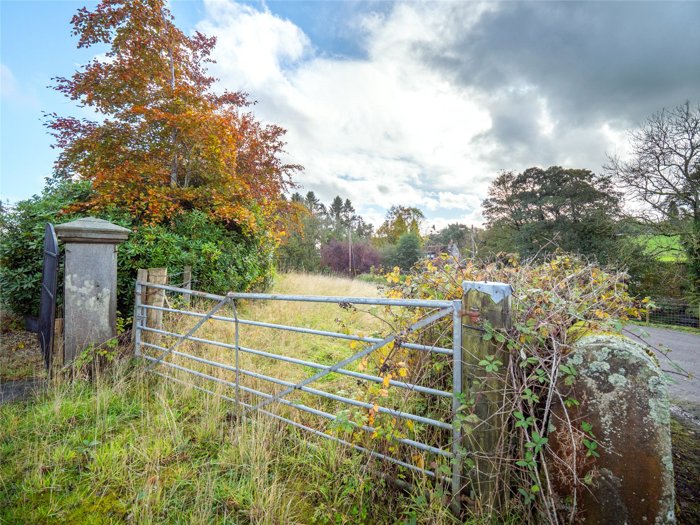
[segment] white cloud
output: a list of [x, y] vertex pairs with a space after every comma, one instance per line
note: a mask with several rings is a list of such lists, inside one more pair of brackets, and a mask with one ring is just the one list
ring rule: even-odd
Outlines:
[[468, 90], [455, 86], [438, 73], [427, 68], [411, 50], [413, 44], [439, 38], [439, 28], [447, 13], [440, 9], [400, 6], [387, 16], [350, 21], [365, 30], [361, 33], [368, 54], [366, 59], [327, 58], [314, 51], [309, 39], [297, 26], [270, 13], [225, 0], [207, 0], [206, 17], [197, 27], [205, 33], [216, 36], [218, 42], [214, 54], [217, 64], [211, 68], [224, 88], [248, 90], [258, 102], [254, 112], [265, 120], [277, 123], [288, 129], [288, 149], [293, 161], [305, 165], [305, 171], [297, 178], [306, 190], [314, 190], [326, 201], [338, 193], [351, 199], [361, 213], [373, 205], [387, 208], [394, 203], [421, 207], [429, 218], [440, 217], [443, 207], [458, 208], [473, 216], [485, 191], [485, 165], [469, 145], [472, 138], [488, 130], [491, 124], [488, 113], [479, 107]]
[[218, 38], [212, 70], [226, 89], [249, 91], [258, 102], [254, 110], [261, 119], [286, 127], [290, 160], [306, 167], [297, 179], [305, 191], [313, 190], [326, 202], [337, 194], [350, 198], [358, 211], [377, 225], [382, 221], [377, 209], [399, 204], [422, 208], [429, 224], [444, 225], [452, 222], [481, 223], [480, 203], [486, 196], [488, 185], [501, 169], [521, 170], [534, 165], [560, 165], [598, 170], [604, 153], [624, 145], [618, 129], [625, 124], [609, 119], [603, 127], [600, 120], [583, 125], [557, 110], [542, 88], [517, 74], [488, 89], [476, 79], [485, 67], [478, 65], [478, 55], [465, 55], [463, 43], [481, 30], [487, 19], [504, 8], [497, 3], [397, 3], [386, 13], [359, 13], [344, 23], [356, 34], [358, 47], [366, 52], [363, 58], [330, 57], [318, 50], [299, 27], [267, 10], [228, 0], [205, 0], [206, 14], [197, 29]]
[[205, 0], [207, 18], [197, 26], [206, 34], [218, 36], [215, 56], [219, 66], [214, 68], [221, 76], [222, 83], [237, 89], [266, 90], [274, 86], [278, 88], [285, 83], [283, 70], [299, 62], [307, 53], [311, 52], [311, 45], [304, 32], [292, 23], [274, 16], [268, 10], [259, 11], [248, 5], [239, 4], [226, 0]]
[[9, 67], [4, 64], [0, 64], [0, 85], [3, 97], [9, 97], [17, 91], [17, 85], [16, 80], [12, 72]]

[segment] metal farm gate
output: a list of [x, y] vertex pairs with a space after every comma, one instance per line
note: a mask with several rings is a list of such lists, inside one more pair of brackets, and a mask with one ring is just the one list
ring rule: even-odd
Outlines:
[[[462, 403], [462, 362], [460, 354], [462, 336], [461, 301], [419, 300], [382, 298], [285, 295], [246, 293], [230, 293], [224, 296], [165, 285], [137, 281], [134, 330], [135, 354], [148, 362], [147, 370], [169, 380], [221, 397], [234, 403], [242, 416], [259, 412], [295, 427], [413, 471], [451, 483], [453, 495], [459, 493], [462, 477], [461, 427], [456, 416]], [[321, 304], [342, 309], [382, 307], [417, 312], [413, 320], [397, 333], [376, 337], [273, 323], [239, 317], [236, 304], [242, 300], [250, 304], [261, 301], [279, 302], [293, 306], [299, 302]], [[344, 421], [339, 412], [310, 406], [310, 398], [317, 398], [353, 409], [391, 417], [415, 430], [411, 437], [396, 435], [385, 438], [395, 444], [394, 453], [328, 433], [328, 422], [337, 424]], [[281, 337], [280, 332], [292, 332], [306, 336], [350, 340], [353, 354], [330, 365], [240, 344], [241, 328], [269, 331], [270, 340]], [[391, 376], [368, 373], [357, 364], [386, 345], [412, 352], [416, 359], [441, 360], [446, 370], [445, 389], [434, 388], [400, 373]], [[382, 406], [381, 401], [373, 403], [353, 398], [342, 391], [328, 392], [318, 383], [332, 374], [352, 378], [353, 383], [367, 382], [379, 388], [391, 386], [412, 397], [411, 408], [430, 405], [430, 397], [443, 405], [440, 419], [394, 406]], [[241, 366], [243, 355], [282, 362], [305, 372], [307, 377], [292, 381], [264, 373], [265, 369], [251, 370]], [[420, 332], [438, 324], [451, 345], [446, 347], [410, 341]], [[201, 336], [202, 327], [210, 323], [218, 323], [220, 335], [227, 330], [229, 342]], [[357, 430], [373, 435], [378, 430], [369, 422], [355, 423], [347, 422]], [[274, 413], [275, 405], [308, 414], [300, 421], [290, 414]], [[204, 348], [222, 349], [225, 353], [214, 358], [203, 354]], [[430, 461], [412, 461], [410, 450], [431, 457]], [[327, 421], [315, 427], [308, 423], [309, 415]], [[271, 385], [276, 392], [264, 391], [261, 385]], [[215, 301], [215, 307], [201, 307], [207, 301]], [[185, 381], [183, 374], [200, 384]], [[304, 397], [292, 400], [294, 393]]]

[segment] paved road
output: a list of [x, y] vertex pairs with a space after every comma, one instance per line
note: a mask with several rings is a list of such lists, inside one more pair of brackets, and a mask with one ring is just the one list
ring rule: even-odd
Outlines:
[[694, 377], [690, 379], [678, 374], [672, 363], [664, 355], [659, 355], [659, 361], [662, 367], [674, 381], [668, 388], [673, 401], [700, 421], [700, 335], [667, 329], [643, 326], [629, 325], [625, 327], [626, 335], [636, 340], [635, 335], [660, 350], [671, 350], [669, 354], [670, 359]]
[[0, 404], [9, 402], [22, 400], [42, 389], [45, 385], [45, 380], [41, 379], [26, 379], [28, 380], [23, 380], [0, 382]]

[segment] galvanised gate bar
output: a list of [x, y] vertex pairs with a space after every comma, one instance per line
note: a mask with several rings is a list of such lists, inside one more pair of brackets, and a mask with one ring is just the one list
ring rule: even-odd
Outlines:
[[[450, 301], [357, 297], [343, 297], [238, 293], [219, 295], [171, 286], [138, 281], [136, 285], [134, 353], [149, 362], [147, 370], [167, 379], [234, 402], [246, 415], [257, 411], [295, 427], [425, 475], [451, 481], [453, 494], [458, 494], [461, 484], [461, 429], [453, 416], [459, 411], [462, 388], [462, 368], [461, 351], [462, 329], [460, 300]], [[379, 413], [442, 430], [451, 436], [450, 442], [441, 447], [411, 439], [399, 437], [392, 438], [397, 443], [446, 458], [451, 470], [451, 477], [444, 470], [439, 472], [367, 448], [272, 412], [265, 408], [276, 403], [334, 422], [338, 421], [337, 415], [286, 398], [296, 390], [362, 409], [374, 409]], [[373, 337], [258, 321], [238, 317], [236, 305], [237, 300], [298, 302], [335, 304], [343, 307], [359, 305], [428, 309], [426, 313], [398, 334], [390, 334], [383, 338]], [[386, 378], [345, 368], [393, 341], [402, 348], [444, 356], [452, 363], [452, 392], [392, 378], [387, 382]], [[286, 331], [364, 343], [363, 349], [333, 365], [324, 364], [239, 345], [240, 325], [254, 326], [272, 331]], [[320, 379], [334, 373], [373, 383], [386, 384], [417, 394], [450, 399], [452, 409], [447, 420], [441, 420], [388, 407], [384, 407], [308, 386]], [[310, 368], [318, 371], [302, 381], [293, 382], [240, 367], [240, 358], [243, 353]], [[170, 292], [179, 295], [217, 301], [216, 305], [206, 313], [188, 309], [146, 304], [144, 300], [147, 291], [152, 294]], [[452, 321], [452, 348], [405, 342], [403, 337], [448, 318]], [[163, 327], [149, 326], [148, 319], [165, 313], [198, 318], [197, 324], [183, 333], [168, 330]], [[208, 359], [182, 351], [184, 341], [223, 348], [233, 352], [233, 362], [225, 363]], [[209, 320], [231, 323], [234, 331], [233, 344], [195, 336], [196, 332]], [[231, 381], [169, 361], [172, 356], [235, 373], [235, 380]], [[174, 370], [233, 389], [233, 397], [167, 374], [167, 370]], [[284, 387], [280, 392], [272, 394], [241, 384], [241, 375]], [[175, 342], [168, 347], [145, 340], [149, 337], [171, 338]], [[216, 315], [226, 305], [232, 305], [233, 316]], [[371, 426], [350, 423], [371, 434], [377, 430]], [[242, 400], [242, 393], [251, 394], [258, 402], [247, 402]]]

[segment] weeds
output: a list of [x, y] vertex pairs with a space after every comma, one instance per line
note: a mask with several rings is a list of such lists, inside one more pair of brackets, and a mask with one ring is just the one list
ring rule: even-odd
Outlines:
[[[395, 297], [460, 299], [463, 281], [493, 281], [511, 284], [513, 288], [512, 309], [512, 328], [498, 333], [486, 322], [479, 326], [483, 339], [494, 343], [494, 354], [480, 358], [473, 380], [482, 389], [497, 381], [503, 394], [500, 404], [485, 415], [478, 410], [479, 388], [473, 389], [462, 401], [461, 415], [462, 429], [466, 437], [464, 453], [471, 477], [476, 472], [496, 472], [492, 487], [483, 492], [477, 482], [466, 483], [465, 490], [478, 515], [491, 516], [500, 509], [521, 514], [527, 522], [565, 523], [577, 521], [577, 494], [586, 491], [596, 474], [595, 460], [602, 452], [593, 428], [575, 411], [581, 400], [565, 396], [578, 377], [574, 365], [562, 365], [562, 358], [571, 351], [574, 343], [585, 334], [593, 332], [621, 332], [623, 322], [639, 317], [643, 305], [635, 302], [628, 292], [624, 273], [606, 269], [577, 257], [564, 254], [555, 254], [540, 260], [520, 263], [515, 256], [505, 257], [491, 264], [471, 262], [460, 266], [447, 256], [435, 261], [425, 260], [415, 266], [410, 275], [402, 276], [398, 268], [386, 275], [388, 295]], [[477, 440], [471, 441], [479, 427], [494, 424], [494, 414], [503, 415], [498, 424], [498, 442], [482, 453]], [[571, 443], [568, 449], [554, 451], [548, 442], [554, 437], [560, 443]], [[554, 478], [567, 496], [566, 507], [554, 486]], [[563, 415], [558, 415], [551, 407], [564, 404]]]

